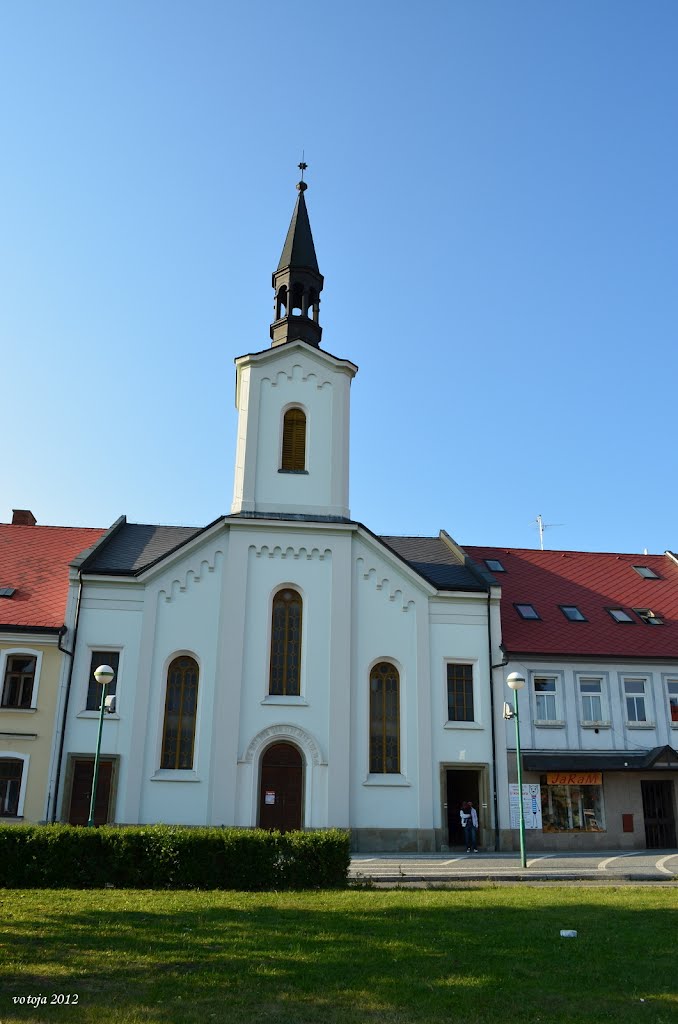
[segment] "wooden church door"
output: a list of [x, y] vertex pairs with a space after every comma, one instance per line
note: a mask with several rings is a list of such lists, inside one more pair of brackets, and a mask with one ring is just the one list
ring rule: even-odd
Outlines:
[[278, 742], [267, 749], [262, 759], [259, 808], [259, 824], [261, 828], [287, 831], [301, 828], [302, 818], [302, 759], [299, 750], [290, 744]]

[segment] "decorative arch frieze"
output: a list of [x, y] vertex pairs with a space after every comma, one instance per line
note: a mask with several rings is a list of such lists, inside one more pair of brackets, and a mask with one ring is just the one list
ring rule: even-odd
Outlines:
[[288, 740], [301, 748], [314, 766], [326, 765], [327, 761], [322, 752], [320, 746], [313, 736], [303, 728], [290, 724], [277, 724], [269, 727], [259, 732], [252, 738], [239, 762], [244, 763], [252, 763], [272, 741], [281, 742]]
[[258, 546], [253, 544], [249, 548], [249, 552], [254, 554], [256, 558], [266, 557], [270, 558], [293, 559], [297, 560], [302, 559], [310, 560], [315, 559], [322, 561], [327, 559], [331, 559], [332, 552], [330, 548], [323, 548], [315, 547], [307, 548], [304, 544], [296, 548], [291, 545], [288, 546], [263, 544]]
[[159, 602], [171, 603], [179, 595], [199, 584], [208, 573], [213, 573], [220, 564], [223, 557], [223, 551], [219, 549], [213, 553], [212, 559], [203, 558], [197, 568], [193, 567], [187, 569], [159, 591], [158, 598]]
[[316, 372], [312, 371], [304, 372], [303, 365], [295, 363], [292, 367], [287, 370], [283, 369], [278, 370], [275, 376], [266, 376], [262, 378], [261, 385], [268, 384], [273, 389], [294, 381], [307, 383], [308, 382], [316, 386], [318, 390], [325, 388], [332, 388], [333, 382], [329, 377], [319, 376]]
[[399, 606], [404, 613], [415, 607], [415, 600], [406, 594], [398, 583], [392, 582], [388, 576], [382, 574], [382, 570], [373, 565], [369, 567], [364, 557], [358, 557], [355, 564], [359, 580], [365, 581], [373, 586], [375, 590], [385, 593], [389, 601]]

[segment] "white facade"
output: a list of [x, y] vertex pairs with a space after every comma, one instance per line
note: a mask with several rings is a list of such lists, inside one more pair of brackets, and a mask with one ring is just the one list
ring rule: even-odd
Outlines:
[[[509, 783], [516, 783], [515, 722], [501, 720], [502, 702], [515, 700], [505, 681], [515, 671], [525, 679], [525, 687], [518, 692], [521, 748], [523, 757], [523, 785], [540, 786], [544, 814], [542, 828], [526, 831], [528, 849], [600, 849], [661, 847], [676, 845], [671, 823], [678, 820], [678, 806], [674, 783], [678, 759], [674, 749], [678, 742], [678, 663], [667, 660], [523, 658], [494, 671], [497, 742], [497, 794], [502, 846], [513, 848], [518, 834], [509, 828]], [[665, 805], [660, 816], [655, 816], [656, 792]]]
[[[358, 368], [347, 360], [339, 360], [301, 341], [296, 341], [237, 359], [236, 401], [238, 416], [234, 493], [232, 513], [250, 512], [340, 516], [349, 518], [349, 474], [348, 453], [350, 383]], [[308, 429], [307, 468], [301, 476], [280, 471], [283, 417], [288, 408], [301, 408], [305, 413]]]
[[[262, 783], [262, 760], [274, 744], [286, 744], [301, 756], [301, 826], [306, 828], [351, 827], [356, 849], [432, 849], [448, 846], [448, 803], [452, 824], [460, 800], [473, 797], [480, 805], [482, 844], [494, 845], [490, 662], [500, 660], [498, 593], [482, 587], [441, 591], [358, 523], [348, 520], [349, 387], [357, 367], [302, 342], [293, 342], [237, 360], [238, 431], [233, 512], [135, 576], [84, 569], [59, 785], [61, 819], [71, 816], [78, 761], [92, 756], [99, 713], [85, 708], [93, 652], [120, 652], [115, 711], [103, 721], [102, 758], [112, 766], [107, 818], [118, 823], [260, 824], [267, 802], [279, 800], [275, 782]], [[198, 702], [191, 768], [161, 768], [168, 667], [180, 654], [192, 657], [199, 667]], [[292, 588], [303, 600], [299, 695], [273, 695], [269, 691], [273, 599], [284, 588]], [[383, 661], [394, 665], [399, 677], [399, 771], [370, 773], [370, 672]], [[306, 414], [306, 471], [279, 471], [283, 415], [292, 406]], [[473, 693], [471, 721], [448, 721], [446, 672], [449, 663], [472, 665]], [[75, 628], [79, 580], [73, 575], [70, 608], [71, 639]], [[463, 554], [441, 538], [451, 563], [463, 564]], [[66, 671], [62, 677], [61, 709], [70, 683]]]

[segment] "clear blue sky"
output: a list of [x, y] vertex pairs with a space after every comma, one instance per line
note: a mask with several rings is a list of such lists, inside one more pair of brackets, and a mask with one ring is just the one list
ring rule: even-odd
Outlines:
[[8, 521], [13, 507], [32, 508], [40, 523], [106, 526], [123, 513], [133, 522], [204, 524], [231, 509], [235, 442], [234, 357], [266, 347], [273, 306], [270, 282], [291, 216], [302, 148], [309, 164], [307, 201], [325, 287], [321, 311], [324, 347], [361, 367], [352, 390], [351, 513], [378, 533], [435, 534], [443, 526], [461, 543], [537, 547], [536, 514], [561, 525], [546, 532], [548, 547], [630, 551], [678, 549], [675, 394], [677, 330], [678, 5], [672, 0], [465, 1], [345, 0], [339, 3], [188, 1], [22, 3], [0, 7], [0, 79], [2, 146], [0, 165], [0, 339], [3, 418], [0, 519]]

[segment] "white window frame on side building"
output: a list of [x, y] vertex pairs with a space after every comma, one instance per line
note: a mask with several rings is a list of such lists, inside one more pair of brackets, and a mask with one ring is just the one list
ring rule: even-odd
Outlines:
[[[609, 719], [606, 681], [603, 676], [592, 673], [576, 673], [576, 681], [580, 715], [580, 724], [585, 728], [611, 728], [611, 723]], [[586, 714], [588, 702], [588, 710], [593, 711], [593, 699], [598, 696], [600, 714], [598, 717]], [[599, 687], [598, 691], [592, 691], [584, 692], [584, 687], [595, 685]]]
[[0, 706], [0, 712], [19, 713], [33, 712], [37, 710], [39, 686], [42, 664], [42, 651], [25, 646], [7, 649], [0, 652], [0, 700], [4, 699], [5, 678], [10, 657], [31, 657], [36, 659], [31, 694], [31, 701], [29, 706], [24, 708], [12, 705], [6, 706]]
[[[632, 729], [654, 729], [656, 724], [651, 715], [652, 710], [651, 701], [651, 690], [647, 687], [651, 680], [645, 675], [624, 675], [621, 680], [622, 686], [622, 693], [625, 721], [626, 727]], [[639, 717], [638, 699], [642, 699], [642, 710], [644, 718]], [[631, 718], [629, 714], [631, 700], [633, 704], [635, 718]]]
[[[563, 713], [563, 679], [562, 672], [556, 671], [532, 671], [530, 675], [530, 692], [533, 711], [533, 722], [536, 728], [565, 728], [565, 723]], [[537, 685], [541, 682], [553, 682], [553, 690], [537, 692]], [[539, 714], [539, 710], [546, 711], [551, 703], [553, 708], [553, 716], [545, 717]]]
[[678, 674], [671, 676], [664, 676], [664, 680], [666, 697], [669, 728], [678, 730]]
[[27, 786], [30, 755], [16, 751], [0, 750], [0, 760], [18, 760], [23, 762], [16, 815], [5, 815], [0, 812], [0, 820], [11, 821], [15, 821], [23, 817], [24, 808]]

